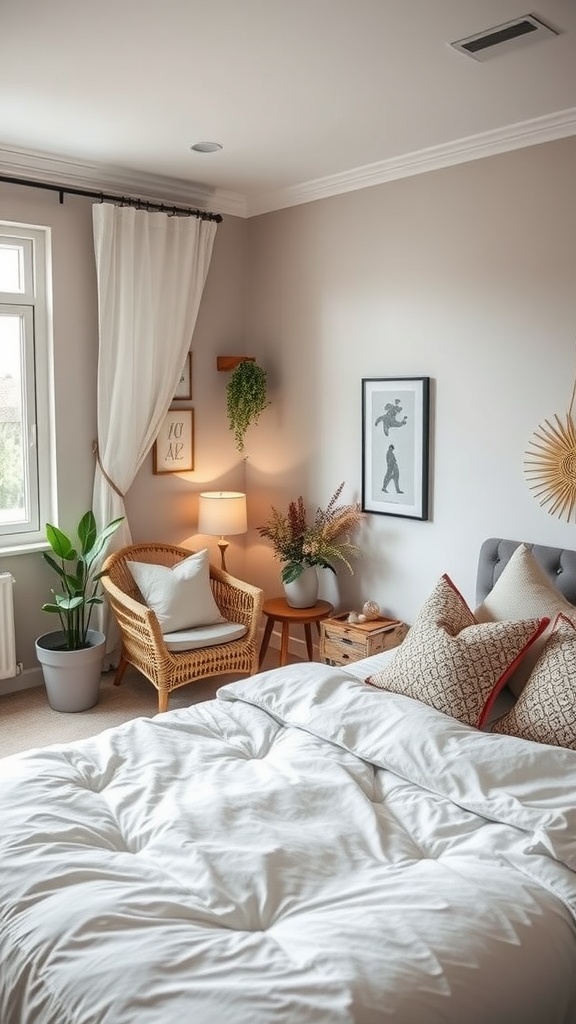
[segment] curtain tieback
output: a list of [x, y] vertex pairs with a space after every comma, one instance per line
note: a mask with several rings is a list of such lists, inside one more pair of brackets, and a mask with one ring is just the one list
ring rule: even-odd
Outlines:
[[98, 464], [103, 476], [109, 485], [118, 496], [124, 501], [124, 495], [109, 476], [106, 472], [101, 462], [99, 450], [98, 441], [94, 439], [92, 449], [94, 454], [96, 455]]

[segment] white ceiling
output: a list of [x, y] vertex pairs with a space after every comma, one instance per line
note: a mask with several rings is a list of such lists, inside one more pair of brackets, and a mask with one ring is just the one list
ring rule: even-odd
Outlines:
[[[0, 172], [67, 184], [96, 182], [109, 190], [189, 202], [213, 210], [249, 216], [452, 163], [576, 133], [576, 0], [536, 0], [532, 9], [526, 0], [0, 0]], [[560, 33], [480, 63], [453, 50], [448, 43], [531, 13]], [[205, 140], [221, 142], [223, 151], [213, 154], [191, 153], [190, 144]]]

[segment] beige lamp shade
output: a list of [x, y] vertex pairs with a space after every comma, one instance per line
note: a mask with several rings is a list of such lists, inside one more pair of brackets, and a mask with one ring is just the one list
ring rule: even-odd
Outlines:
[[226, 572], [225, 553], [229, 543], [224, 539], [225, 535], [239, 535], [247, 532], [247, 517], [246, 496], [243, 492], [222, 491], [200, 492], [199, 499], [198, 532], [202, 534], [220, 537], [218, 544], [221, 554], [221, 566]]

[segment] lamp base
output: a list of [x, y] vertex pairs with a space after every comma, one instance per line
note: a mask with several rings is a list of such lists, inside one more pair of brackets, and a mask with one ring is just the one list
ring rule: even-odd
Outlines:
[[221, 569], [226, 572], [228, 571], [226, 566], [225, 555], [227, 549], [229, 545], [229, 541], [228, 543], [222, 536], [218, 542], [218, 546], [220, 550], [221, 558]]

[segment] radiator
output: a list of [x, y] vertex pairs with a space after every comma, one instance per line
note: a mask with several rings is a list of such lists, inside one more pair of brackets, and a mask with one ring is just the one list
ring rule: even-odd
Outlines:
[[15, 645], [14, 610], [13, 593], [14, 578], [9, 572], [1, 572], [0, 577], [0, 679], [13, 678], [17, 672]]

